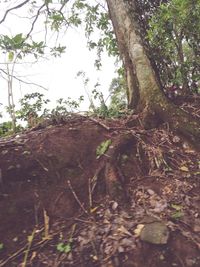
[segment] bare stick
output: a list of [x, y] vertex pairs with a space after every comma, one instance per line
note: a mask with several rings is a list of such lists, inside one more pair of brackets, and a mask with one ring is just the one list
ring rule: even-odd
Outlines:
[[72, 187], [71, 182], [68, 180], [67, 182], [70, 189], [75, 199], [83, 211], [88, 215], [89, 215], [88, 212], [84, 207], [78, 198], [75, 192]]

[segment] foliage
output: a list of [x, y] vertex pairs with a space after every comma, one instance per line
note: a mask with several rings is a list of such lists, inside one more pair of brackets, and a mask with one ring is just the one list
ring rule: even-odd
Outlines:
[[55, 102], [57, 103], [56, 107], [51, 110], [47, 109], [46, 106], [50, 101], [49, 99], [45, 99], [43, 94], [37, 92], [35, 93], [27, 94], [19, 101], [21, 106], [21, 107], [17, 112], [17, 119], [19, 119], [23, 120], [27, 122], [29, 127], [32, 127], [36, 125], [46, 119], [58, 120], [72, 113], [77, 112], [79, 107], [80, 107], [81, 102], [85, 99], [81, 95], [78, 100], [72, 100], [69, 96], [66, 101], [62, 98], [59, 99]]
[[[117, 72], [118, 76], [112, 80], [109, 90], [109, 96], [105, 99], [103, 94], [100, 89], [101, 85], [97, 82], [93, 87], [95, 89], [93, 89], [90, 94], [88, 87], [90, 80], [83, 71], [78, 72], [77, 77], [81, 77], [85, 91], [88, 97], [90, 103], [89, 110], [89, 115], [93, 115], [98, 116], [103, 118], [108, 117], [119, 117], [123, 115], [127, 105], [126, 100], [126, 84], [124, 76], [124, 70], [121, 66], [121, 68], [119, 68]], [[109, 102], [108, 104], [106, 103]]]
[[148, 31], [148, 36], [152, 50], [151, 49], [152, 56], [155, 60], [160, 73], [161, 80], [164, 86], [169, 86], [174, 84], [186, 90], [190, 86], [193, 91], [198, 92], [198, 82], [200, 78], [200, 45], [199, 47], [200, 39], [200, 2], [197, 0], [193, 1], [187, 0], [173, 0], [166, 4], [162, 4], [150, 21], [150, 27]]
[[[55, 108], [51, 109], [47, 109], [46, 106], [50, 101], [47, 99], [45, 99], [43, 94], [36, 92], [35, 93], [27, 94], [21, 99], [20, 98], [19, 102], [21, 106], [20, 109], [16, 111], [16, 117], [18, 120], [22, 120], [26, 122], [28, 127], [33, 127], [46, 120], [56, 121], [57, 122], [63, 119], [73, 113], [77, 112], [80, 107], [81, 102], [85, 99], [81, 95], [77, 100], [73, 100], [69, 97], [65, 101], [62, 97], [56, 101], [57, 104]], [[9, 122], [4, 122], [0, 124], [0, 136], [5, 136], [10, 135], [14, 133], [12, 125], [12, 121], [7, 121]], [[17, 125], [15, 132], [19, 132], [24, 129], [21, 125]]]
[[71, 243], [66, 243], [66, 244], [62, 242], [57, 245], [57, 250], [60, 252], [65, 253], [69, 253], [71, 250]]
[[[82, 24], [84, 27], [86, 37], [89, 49], [96, 49], [97, 53], [97, 58], [95, 62], [95, 66], [99, 69], [101, 66], [101, 55], [103, 51], [107, 51], [109, 56], [119, 56], [116, 39], [113, 29], [105, 3], [100, 1], [93, 4], [89, 1], [80, 0], [76, 0], [72, 6], [72, 13], [75, 19], [75, 24], [73, 19], [71, 23], [75, 26]], [[97, 37], [97, 30], [100, 34], [100, 37]]]
[[92, 95], [94, 99], [98, 99], [100, 104], [98, 108], [97, 106], [93, 112], [93, 113], [98, 116], [103, 117], [121, 117], [123, 114], [128, 112], [127, 107], [127, 101], [126, 92], [127, 88], [126, 87], [126, 83], [124, 75], [124, 70], [122, 67], [118, 69], [117, 73], [117, 77], [113, 78], [109, 88], [109, 96], [110, 100], [109, 104], [106, 105], [106, 101], [104, 99], [103, 95], [99, 90], [95, 89], [92, 91]]
[[80, 106], [81, 102], [85, 99], [84, 98], [83, 96], [80, 96], [78, 100], [72, 100], [69, 96], [66, 101], [62, 98], [59, 99], [55, 102], [57, 102], [57, 106], [51, 110], [47, 117], [50, 117], [52, 119], [58, 119], [62, 117], [67, 116], [72, 113], [76, 112]]
[[[200, 34], [200, 4], [198, 0], [193, 1], [187, 0], [153, 0], [149, 1], [143, 0], [135, 0], [137, 14], [135, 14], [140, 25], [139, 30], [149, 50], [149, 55], [159, 71], [162, 84], [166, 88], [175, 84], [179, 87], [191, 87], [193, 91], [198, 90], [200, 50], [199, 46]], [[28, 55], [32, 55], [36, 58], [44, 56], [48, 47], [51, 54], [56, 57], [64, 53], [66, 47], [59, 44], [53, 47], [49, 47], [46, 37], [49, 29], [59, 35], [63, 29], [65, 30], [69, 27], [80, 27], [84, 28], [89, 49], [96, 49], [97, 53], [97, 57], [96, 64], [97, 68], [101, 68], [101, 56], [103, 51], [107, 51], [109, 55], [119, 58], [119, 53], [115, 36], [105, 1], [97, 1], [75, 0], [70, 2], [59, 0], [56, 4], [51, 0], [46, 0], [37, 5], [36, 1], [31, 1], [28, 6], [32, 18], [32, 23], [30, 31], [26, 34], [19, 33], [13, 36], [0, 34], [0, 50], [7, 55], [8, 61], [13, 62]], [[110, 95], [110, 104], [108, 104], [100, 90], [98, 82], [94, 87], [89, 99], [90, 101], [90, 108], [93, 114], [103, 117], [121, 116], [126, 106], [126, 89], [125, 78], [123, 68], [118, 71], [118, 77], [114, 78], [109, 89]], [[75, 101], [69, 98], [67, 100], [61, 99], [57, 101], [57, 107], [50, 111], [41, 106], [46, 105], [49, 100], [45, 103], [44, 95], [30, 95], [28, 99], [21, 100], [22, 107], [17, 113], [17, 117], [28, 122], [31, 113], [37, 119], [40, 117], [50, 116], [54, 117], [68, 114], [77, 110], [82, 100]], [[33, 30], [36, 22], [39, 18], [44, 22], [45, 28], [45, 36], [42, 41], [38, 41], [34, 40]], [[85, 78], [84, 84], [87, 85], [89, 79]], [[95, 99], [100, 104], [94, 105]]]
[[126, 108], [127, 104], [126, 91], [127, 89], [124, 74], [124, 70], [123, 68], [119, 68], [117, 72], [118, 74], [118, 76], [112, 80], [109, 90], [111, 98], [110, 106], [109, 107], [110, 109], [118, 111], [123, 110]]
[[[100, 85], [98, 81], [95, 85], [94, 83], [93, 89], [90, 94], [90, 89], [89, 91], [88, 87], [90, 80], [86, 75], [87, 74], [83, 71], [79, 71], [77, 74], [77, 77], [81, 77], [85, 92], [87, 95], [89, 102], [89, 114], [96, 115], [102, 117], [107, 117], [108, 115], [108, 109], [103, 94], [99, 89]], [[96, 103], [97, 101], [98, 103], [98, 104]]]
[[[93, 114], [98, 116], [101, 117], [109, 117], [109, 111], [107, 106], [102, 92], [97, 89], [95, 89], [92, 91], [92, 95], [94, 99], [94, 100], [98, 100], [99, 102], [99, 106], [94, 108], [93, 113]], [[96, 84], [95, 87], [96, 87], [100, 84]]]
[[105, 154], [105, 153], [108, 149], [112, 142], [111, 139], [109, 139], [104, 141], [97, 147], [96, 151], [97, 159], [101, 157], [101, 156]]
[[10, 121], [6, 121], [8, 122], [4, 122], [0, 124], [0, 136], [5, 136], [10, 132], [12, 131], [12, 122]]
[[[0, 137], [6, 136], [10, 135], [14, 133], [12, 125], [12, 121], [6, 121], [2, 123], [0, 123]], [[15, 131], [15, 132], [19, 132], [23, 130], [23, 127], [21, 125], [17, 125]]]
[[44, 106], [48, 104], [50, 100], [48, 99], [44, 99], [44, 95], [40, 93], [36, 92], [35, 93], [27, 94], [19, 101], [21, 106], [21, 110], [20, 108], [16, 113], [17, 115], [16, 117], [27, 122], [29, 122], [29, 120], [33, 118], [37, 119], [38, 117], [45, 116], [45, 113], [46, 115], [48, 111]]
[[171, 215], [172, 218], [176, 220], [177, 220], [181, 219], [184, 215], [183, 208], [181, 205], [173, 204], [171, 204], [172, 209], [174, 210]]
[[26, 55], [30, 54], [34, 56], [36, 58], [38, 58], [39, 55], [43, 55], [45, 46], [43, 41], [39, 42], [32, 41], [30, 42], [26, 41], [26, 36], [25, 38], [21, 32], [13, 37], [9, 37], [8, 35], [0, 35], [0, 47], [3, 53], [7, 53], [9, 62], [10, 61], [13, 61], [15, 57], [21, 59]]

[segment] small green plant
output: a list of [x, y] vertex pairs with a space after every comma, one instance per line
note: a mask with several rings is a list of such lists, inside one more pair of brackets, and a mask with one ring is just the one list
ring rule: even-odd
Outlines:
[[68, 239], [68, 242], [62, 242], [58, 243], [56, 247], [58, 251], [63, 253], [67, 253], [71, 252], [72, 248], [73, 236], [74, 233], [76, 228], [76, 224], [73, 224], [72, 226], [70, 235]]
[[111, 139], [109, 139], [104, 141], [97, 147], [96, 151], [97, 159], [101, 157], [101, 156], [105, 154], [105, 153], [108, 149], [112, 142]]
[[62, 98], [61, 98], [56, 101], [57, 105], [54, 109], [52, 109], [48, 115], [49, 118], [58, 120], [63, 117], [67, 116], [72, 113], [77, 112], [79, 107], [80, 107], [81, 102], [85, 99], [83, 98], [85, 97], [81, 96], [77, 99], [79, 100], [74, 100], [69, 97], [65, 100]]
[[175, 204], [171, 204], [171, 206], [174, 210], [171, 215], [171, 219], [172, 218], [176, 220], [179, 220], [180, 219], [184, 216], [183, 207], [180, 205]]
[[[14, 134], [13, 128], [12, 125], [12, 121], [6, 121], [8, 122], [4, 122], [0, 124], [0, 137], [8, 136]], [[23, 130], [23, 127], [21, 125], [17, 125], [15, 131], [15, 133], [19, 132]]]
[[45, 116], [48, 112], [48, 108], [47, 110], [44, 106], [48, 104], [51, 101], [48, 99], [44, 99], [44, 95], [40, 93], [36, 92], [35, 93], [27, 94], [19, 101], [21, 106], [21, 109], [16, 112], [16, 117], [19, 119], [23, 120], [28, 123], [28, 125], [28, 126], [32, 127], [34, 125], [29, 125], [30, 124], [32, 124], [37, 121], [40, 117]]
[[65, 253], [69, 253], [70, 252], [72, 248], [71, 247], [71, 242], [66, 243], [60, 242], [61, 243], [57, 244], [57, 247], [56, 247], [59, 252]]
[[108, 117], [109, 115], [108, 108], [102, 92], [101, 92], [96, 88], [100, 85], [99, 84], [98, 82], [95, 86], [95, 88], [92, 92], [92, 93], [94, 100], [98, 100], [99, 102], [99, 106], [97, 107], [95, 107], [94, 111], [93, 109], [94, 114], [100, 117]]

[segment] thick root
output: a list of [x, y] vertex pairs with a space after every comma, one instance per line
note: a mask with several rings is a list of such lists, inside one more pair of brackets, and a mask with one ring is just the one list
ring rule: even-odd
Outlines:
[[116, 138], [115, 139], [113, 143], [109, 148], [105, 156], [106, 157], [105, 164], [105, 171], [104, 176], [105, 174], [106, 189], [107, 193], [114, 199], [120, 201], [122, 200], [127, 201], [128, 199], [125, 188], [125, 184], [127, 183], [126, 178], [120, 168], [120, 162], [119, 164], [120, 154], [121, 154], [127, 150], [127, 148], [136, 143], [135, 137], [131, 134], [130, 133], [128, 134], [123, 134]]

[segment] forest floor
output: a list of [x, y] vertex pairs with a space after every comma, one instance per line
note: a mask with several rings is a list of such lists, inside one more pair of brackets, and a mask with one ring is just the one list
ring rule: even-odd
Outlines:
[[134, 120], [139, 120], [137, 116], [126, 116], [120, 119], [104, 119], [73, 115], [60, 123], [37, 127], [14, 136], [0, 139], [0, 267], [28, 266], [37, 267], [148, 267], [200, 267], [200, 154], [181, 137], [170, 131], [166, 123], [157, 129], [145, 130], [140, 126], [135, 126]]

